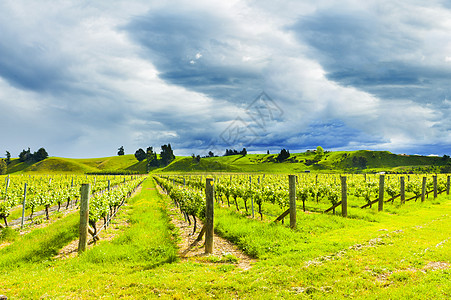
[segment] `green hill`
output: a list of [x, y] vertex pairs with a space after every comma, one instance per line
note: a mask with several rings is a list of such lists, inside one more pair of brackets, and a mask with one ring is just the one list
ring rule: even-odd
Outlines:
[[64, 173], [79, 173], [81, 174], [93, 172], [118, 171], [136, 171], [142, 173], [146, 173], [146, 161], [138, 162], [134, 156], [135, 155], [125, 155], [121, 156], [108, 157], [100, 158], [78, 159], [51, 157], [37, 163], [32, 164], [24, 162], [20, 162], [19, 159], [12, 159], [10, 164], [8, 167], [8, 174], [38, 173], [41, 174]]
[[440, 168], [451, 163], [450, 159], [441, 157], [397, 155], [386, 151], [374, 151], [360, 150], [358, 151], [345, 151], [329, 152], [320, 157], [313, 151], [291, 154], [289, 158], [281, 162], [276, 161], [278, 154], [249, 154], [245, 156], [240, 155], [236, 155], [221, 157], [213, 157], [201, 158], [199, 162], [191, 157], [186, 157], [178, 159], [173, 162], [168, 166], [155, 171], [160, 172], [247, 172], [270, 173], [326, 172], [350, 172], [354, 173], [371, 172], [404, 172], [408, 171], [419, 172], [440, 172]]
[[[200, 160], [190, 157], [178, 157], [170, 164], [163, 168], [153, 168], [151, 172], [170, 172], [174, 173], [183, 172], [242, 172], [275, 173], [324, 172], [351, 172], [355, 173], [384, 171], [389, 172], [404, 172], [408, 171], [419, 172], [440, 172], [442, 167], [446, 165], [451, 169], [451, 160], [447, 157], [435, 157], [411, 155], [398, 155], [385, 151], [374, 151], [361, 150], [357, 151], [346, 151], [328, 152], [320, 157], [313, 151], [293, 154], [281, 163], [277, 161], [278, 154], [249, 154], [245, 156], [239, 155], [201, 158]], [[35, 173], [47, 174], [52, 173], [79, 173], [133, 171], [143, 173], [147, 172], [146, 161], [138, 162], [133, 155], [118, 156], [98, 158], [78, 159], [51, 157], [37, 163], [32, 164], [21, 162], [17, 159], [13, 159], [8, 167], [8, 174]]]

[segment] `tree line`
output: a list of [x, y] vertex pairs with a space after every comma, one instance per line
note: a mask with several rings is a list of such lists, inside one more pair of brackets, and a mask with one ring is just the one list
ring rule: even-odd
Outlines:
[[170, 164], [175, 158], [172, 148], [170, 144], [166, 144], [161, 146], [161, 150], [159, 159], [157, 154], [151, 146], [147, 147], [146, 152], [141, 148], [135, 151], [135, 157], [139, 162], [147, 160], [147, 170], [149, 171], [151, 167], [155, 167], [166, 166]]
[[[19, 161], [21, 162], [34, 163], [41, 161], [45, 159], [49, 156], [47, 152], [43, 147], [39, 149], [33, 153], [31, 151], [29, 147], [27, 150], [23, 149], [21, 153], [19, 155]], [[8, 166], [10, 165], [11, 161], [11, 155], [9, 151], [6, 151], [6, 158], [4, 159], [0, 159], [0, 175], [6, 174], [7, 172]]]

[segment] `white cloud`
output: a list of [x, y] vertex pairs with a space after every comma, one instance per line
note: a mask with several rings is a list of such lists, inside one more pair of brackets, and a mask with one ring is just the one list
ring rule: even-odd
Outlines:
[[[140, 1], [118, 1], [114, 3], [45, 1], [31, 3], [23, 1], [5, 1], [0, 4], [2, 35], [0, 45], [0, 103], [0, 111], [6, 115], [0, 124], [12, 130], [5, 134], [8, 147], [15, 153], [26, 147], [48, 146], [50, 155], [71, 156], [95, 156], [114, 155], [117, 147], [124, 145], [126, 150], [171, 142], [176, 150], [178, 145], [187, 155], [216, 137], [238, 116], [246, 118], [245, 107], [264, 89], [284, 111], [283, 121], [272, 123], [260, 137], [260, 143], [298, 147], [336, 138], [335, 148], [360, 147], [414, 151], [416, 146], [440, 144], [444, 150], [431, 149], [427, 153], [445, 151], [451, 142], [448, 99], [451, 93], [448, 80], [451, 76], [443, 61], [450, 62], [451, 44], [447, 38], [451, 29], [451, 12], [435, 3], [376, 1], [348, 1], [338, 4], [332, 1], [196, 1], [171, 3]], [[292, 27], [299, 22], [311, 20], [323, 11], [359, 18], [363, 15], [371, 25], [374, 40], [368, 42], [355, 57], [356, 64], [340, 64], [336, 57], [345, 61], [347, 53], [339, 54], [343, 49], [337, 47], [322, 53], [300, 38]], [[152, 33], [159, 33], [166, 39], [137, 39], [133, 34], [144, 29]], [[141, 28], [157, 17], [169, 22], [152, 28]], [[183, 19], [194, 29], [175, 36]], [[347, 75], [330, 76], [333, 72], [355, 74], [357, 79], [343, 80]], [[308, 131], [322, 126], [326, 124], [320, 136]], [[382, 72], [372, 59], [389, 67]], [[333, 125], [337, 127], [340, 135], [335, 137]], [[162, 47], [169, 39], [171, 47]], [[324, 34], [321, 27], [316, 34]], [[364, 78], [369, 74], [376, 77]]]

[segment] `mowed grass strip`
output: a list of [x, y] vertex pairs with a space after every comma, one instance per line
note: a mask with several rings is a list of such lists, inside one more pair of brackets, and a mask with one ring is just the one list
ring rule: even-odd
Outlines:
[[155, 182], [150, 178], [143, 183], [142, 192], [133, 198], [128, 202], [134, 207], [128, 221], [131, 225], [120, 236], [108, 243], [104, 243], [98, 247], [94, 248], [81, 257], [81, 261], [97, 264], [106, 264], [113, 263], [117, 265], [121, 265], [133, 264], [134, 267], [152, 268], [161, 264], [173, 262], [177, 259], [177, 250], [173, 236], [173, 228], [170, 224], [166, 211], [159, 195], [155, 189]]
[[4, 270], [16, 268], [26, 264], [44, 262], [50, 260], [53, 256], [57, 254], [60, 249], [67, 244], [78, 237], [78, 230], [79, 214], [73, 213], [64, 218], [57, 221], [44, 228], [37, 229], [26, 235], [17, 237], [14, 240], [12, 244], [0, 250], [0, 268]]

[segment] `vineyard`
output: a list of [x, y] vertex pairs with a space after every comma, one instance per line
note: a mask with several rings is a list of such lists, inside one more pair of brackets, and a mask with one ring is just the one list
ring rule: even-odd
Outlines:
[[[298, 201], [296, 209], [305, 212], [326, 213], [331, 212], [344, 214], [342, 203], [344, 184], [346, 201], [351, 213], [346, 212], [347, 217], [355, 218], [372, 219], [372, 211], [370, 210], [375, 203], [382, 202], [379, 207], [383, 207], [383, 203], [387, 203], [385, 209], [391, 212], [398, 212], [407, 201], [419, 201], [424, 202], [426, 198], [435, 198], [440, 194], [445, 192], [449, 196], [450, 182], [450, 175], [440, 175], [357, 175], [351, 174], [346, 176], [325, 174], [312, 175], [308, 174], [298, 174], [295, 178], [296, 182], [294, 188], [295, 197]], [[253, 218], [258, 214], [259, 219], [281, 217], [276, 220], [282, 220], [288, 214], [287, 210], [290, 205], [290, 189], [288, 176], [280, 175], [216, 175], [214, 179], [215, 198], [217, 203], [223, 206], [234, 209]], [[200, 175], [168, 175], [156, 177], [157, 181], [180, 208], [188, 222], [190, 215], [195, 221], [197, 216], [202, 218], [205, 213], [205, 201], [202, 197], [202, 191], [205, 187], [205, 177]]]
[[[0, 235], [0, 266], [4, 272], [0, 277], [0, 293], [15, 299], [54, 298], [184, 298], [338, 299], [342, 298], [415, 299], [447, 299], [450, 294], [451, 209], [449, 175], [311, 174], [299, 173], [295, 175], [256, 174], [168, 175], [138, 176], [74, 175], [0, 176], [3, 235]], [[207, 235], [209, 223], [214, 225], [214, 239], [223, 238], [253, 260], [245, 269], [241, 269], [239, 259], [215, 241], [208, 245], [214, 248], [210, 255], [196, 255], [181, 259], [177, 243], [181, 238], [181, 231], [187, 229], [192, 239], [201, 240], [203, 234]], [[117, 235], [113, 240], [102, 239], [73, 258], [62, 259], [57, 253], [78, 238], [83, 219], [83, 203], [89, 203], [86, 221], [93, 242], [110, 222]], [[39, 211], [53, 222], [41, 228], [33, 229]], [[8, 238], [7, 226], [25, 234]], [[81, 213], [62, 216], [56, 212], [71, 209]], [[206, 201], [214, 202], [214, 222], [209, 221], [211, 208]], [[129, 197], [140, 183], [143, 188], [135, 197]], [[19, 227], [22, 214], [26, 215], [24, 232]], [[207, 236], [205, 242], [193, 247], [207, 248]]]
[[24, 222], [28, 220], [32, 224], [35, 212], [41, 210], [45, 213], [46, 220], [50, 219], [49, 211], [52, 206], [57, 206], [58, 213], [62, 208], [68, 210], [69, 206], [76, 207], [80, 198], [80, 191], [81, 183], [86, 183], [90, 184], [92, 194], [89, 215], [89, 220], [90, 224], [93, 228], [93, 236], [97, 234], [96, 224], [102, 217], [105, 224], [108, 218], [114, 214], [118, 208], [132, 192], [142, 182], [143, 178], [136, 176], [89, 176], [85, 175], [69, 176], [65, 175], [47, 176], [42, 175], [32, 176], [13, 175], [11, 176], [2, 176], [0, 179], [4, 184], [2, 188], [0, 199], [0, 217], [4, 224], [2, 227], [6, 227], [11, 223], [18, 223], [16, 219], [21, 218], [21, 227], [24, 228]]

